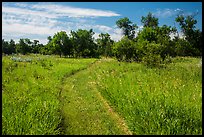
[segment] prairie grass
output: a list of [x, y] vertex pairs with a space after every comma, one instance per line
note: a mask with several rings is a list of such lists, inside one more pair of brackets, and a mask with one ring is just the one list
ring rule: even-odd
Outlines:
[[128, 130], [123, 124], [124, 123], [118, 115], [112, 111], [112, 109], [108, 106], [107, 102], [103, 98], [100, 93], [96, 88], [95, 82], [91, 82], [94, 80], [91, 76], [92, 76], [92, 72], [96, 66], [100, 65], [97, 60], [92, 66], [69, 77], [65, 81], [66, 84], [64, 86], [61, 95], [62, 99], [61, 104], [62, 108], [62, 114], [64, 119], [63, 121], [63, 125], [65, 128], [64, 134], [73, 135], [115, 135], [132, 134]]
[[14, 57], [8, 56], [3, 56], [2, 63], [2, 134], [11, 135], [15, 134], [18, 135], [39, 135], [41, 134], [46, 135], [57, 134], [61, 134], [62, 130], [60, 126], [61, 120], [59, 96], [62, 84], [62, 78], [67, 74], [71, 74], [75, 71], [85, 68], [91, 63], [95, 61], [95, 59], [75, 59], [59, 58], [55, 56], [29, 55], [23, 56], [24, 55], [19, 55]]
[[[150, 135], [154, 134], [159, 135], [190, 134], [202, 134], [202, 65], [199, 58], [181, 57], [174, 58], [171, 64], [166, 65], [161, 68], [149, 68], [141, 64], [120, 62], [109, 58], [103, 58], [90, 67], [89, 65], [97, 60], [95, 59], [73, 59], [61, 58], [54, 56], [31, 55], [26, 56], [19, 56], [14, 57], [8, 56], [3, 56], [2, 63], [2, 133], [7, 135], [12, 134], [27, 135], [50, 134], [143, 134]], [[74, 73], [79, 70], [83, 70], [78, 73]]]
[[98, 91], [106, 98], [114, 110], [118, 112], [120, 116], [124, 118], [130, 130], [135, 134], [155, 134], [159, 135], [180, 134], [202, 134], [202, 66], [197, 64], [199, 64], [201, 59], [185, 57], [186, 58], [174, 58], [172, 63], [162, 68], [148, 68], [142, 65], [143, 64], [118, 62], [114, 60], [110, 61], [104, 61], [93, 70], [92, 76], [97, 84]]

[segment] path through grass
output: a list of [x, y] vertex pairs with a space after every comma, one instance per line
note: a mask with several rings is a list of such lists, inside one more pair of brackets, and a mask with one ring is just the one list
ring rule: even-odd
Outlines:
[[63, 125], [65, 128], [65, 134], [83, 135], [100, 134], [104, 134], [108, 135], [113, 134], [132, 134], [128, 129], [123, 119], [110, 107], [105, 99], [101, 95], [97, 90], [94, 83], [92, 81], [94, 80], [90, 76], [95, 66], [100, 65], [100, 61], [94, 64], [94, 65], [67, 78], [65, 82], [65, 86], [63, 88], [61, 96], [63, 98], [61, 102], [62, 104], [62, 112], [64, 119]]
[[21, 56], [20, 55], [15, 57], [7, 56], [3, 56], [2, 63], [2, 134], [11, 135], [42, 135], [62, 134], [61, 123], [60, 101], [59, 98], [60, 94], [60, 90], [64, 76], [69, 75], [77, 71], [85, 68], [91, 63], [97, 59], [75, 59], [61, 58], [54, 56], [31, 55]]
[[129, 63], [119, 62], [113, 59], [102, 59], [97, 61], [97, 59], [71, 59], [61, 58], [54, 56], [28, 55], [30, 56], [18, 56], [21, 58], [11, 58], [11, 56], [4, 56], [2, 62], [2, 134], [36, 134], [75, 134], [85, 135], [98, 134], [158, 134], [202, 134], [202, 66], [199, 59], [195, 58], [174, 58], [173, 62], [164, 68], [149, 68], [137, 63]]
[[166, 68], [149, 68], [137, 63], [130, 63], [118, 62], [112, 59], [103, 59], [92, 66], [66, 79], [62, 94], [63, 100], [63, 115], [65, 118], [66, 134], [155, 134], [159, 135], [190, 134], [202, 134], [202, 66], [199, 64], [200, 60], [195, 58], [175, 58], [172, 64], [167, 65]]

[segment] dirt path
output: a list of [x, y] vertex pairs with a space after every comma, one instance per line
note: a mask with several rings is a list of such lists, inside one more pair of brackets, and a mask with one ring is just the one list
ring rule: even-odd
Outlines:
[[108, 135], [113, 134], [123, 134], [132, 135], [132, 133], [128, 128], [124, 121], [110, 106], [106, 100], [100, 93], [97, 89], [97, 86], [94, 84], [93, 79], [89, 79], [90, 74], [91, 76], [92, 71], [95, 67], [95, 65], [100, 65], [100, 63], [107, 60], [99, 60], [87, 68], [80, 71], [64, 79], [64, 85], [62, 89], [61, 96], [62, 111], [63, 121], [62, 125], [64, 128], [64, 134], [84, 135], [99, 134], [104, 134]]

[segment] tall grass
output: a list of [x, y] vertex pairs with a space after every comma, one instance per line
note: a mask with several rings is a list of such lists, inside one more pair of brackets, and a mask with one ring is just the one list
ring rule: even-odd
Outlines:
[[125, 63], [114, 61], [106, 61], [102, 63], [94, 69], [92, 77], [94, 77], [97, 84], [98, 89], [101, 93], [109, 102], [112, 107], [123, 117], [124, 117], [131, 131], [135, 134], [184, 134], [202, 134], [202, 66], [197, 64], [199, 64], [201, 59], [191, 58], [175, 58], [172, 63], [164, 68], [148, 68], [140, 64], [134, 63]]
[[62, 79], [66, 74], [70, 74], [74, 71], [85, 68], [96, 59], [71, 59], [59, 58], [55, 56], [46, 56], [36, 55], [22, 56], [20, 55], [15, 57], [7, 56], [3, 56], [2, 63], [2, 134], [11, 135], [15, 134], [20, 135], [37, 135], [41, 134], [45, 135], [56, 134], [61, 134], [62, 130], [60, 126], [61, 120], [59, 96], [61, 85], [62, 87]]
[[[121, 117], [125, 119], [129, 129], [135, 134], [202, 134], [202, 65], [199, 58], [174, 58], [172, 63], [162, 68], [148, 68], [141, 64], [135, 63], [130, 63], [118, 62], [112, 59], [103, 59], [99, 62], [87, 70], [81, 72], [68, 79], [65, 78], [77, 71], [86, 68], [89, 64], [94, 62], [96, 59], [72, 59], [60, 58], [53, 56], [30, 55], [28, 56], [18, 56], [14, 57], [8, 56], [3, 56], [2, 65], [2, 133], [7, 135], [10, 134], [16, 134], [20, 135], [25, 134], [63, 134], [62, 128], [60, 127], [62, 122], [61, 109], [63, 109], [63, 115], [66, 112], [67, 125], [72, 125], [72, 130], [66, 129], [66, 132], [70, 134], [76, 134], [76, 132], [85, 133], [102, 133], [111, 134], [116, 133], [120, 134], [125, 132], [117, 131], [122, 128], [112, 126], [118, 123], [107, 117], [105, 108], [97, 97], [99, 91], [103, 97], [107, 100], [113, 111], [118, 113]], [[85, 126], [88, 124], [97, 123], [98, 120], [100, 124]], [[105, 113], [97, 111], [92, 111], [96, 109], [101, 110]], [[67, 101], [67, 100], [73, 103], [68, 102], [60, 103], [60, 101]], [[78, 119], [73, 119], [80, 115], [82, 116]], [[84, 125], [75, 125], [80, 122]], [[100, 131], [102, 126], [105, 131]], [[66, 104], [62, 108], [61, 104]], [[87, 129], [90, 131], [80, 131]], [[60, 100], [60, 96], [62, 96], [62, 100]], [[104, 123], [99, 120], [106, 121]], [[59, 95], [62, 90], [62, 95]], [[94, 121], [89, 121], [89, 118]]]

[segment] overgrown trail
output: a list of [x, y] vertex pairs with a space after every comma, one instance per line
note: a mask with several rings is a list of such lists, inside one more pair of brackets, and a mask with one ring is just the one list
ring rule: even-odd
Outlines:
[[101, 61], [97, 61], [86, 69], [79, 71], [74, 74], [69, 76], [63, 81], [64, 85], [61, 92], [61, 101], [63, 121], [62, 125], [64, 129], [64, 134], [80, 135], [107, 134], [105, 135], [116, 134], [132, 134], [128, 129], [123, 119], [115, 112], [113, 110], [109, 105], [107, 101], [105, 100], [97, 89], [96, 84], [94, 80], [90, 75], [95, 67], [96, 65], [100, 65]]

